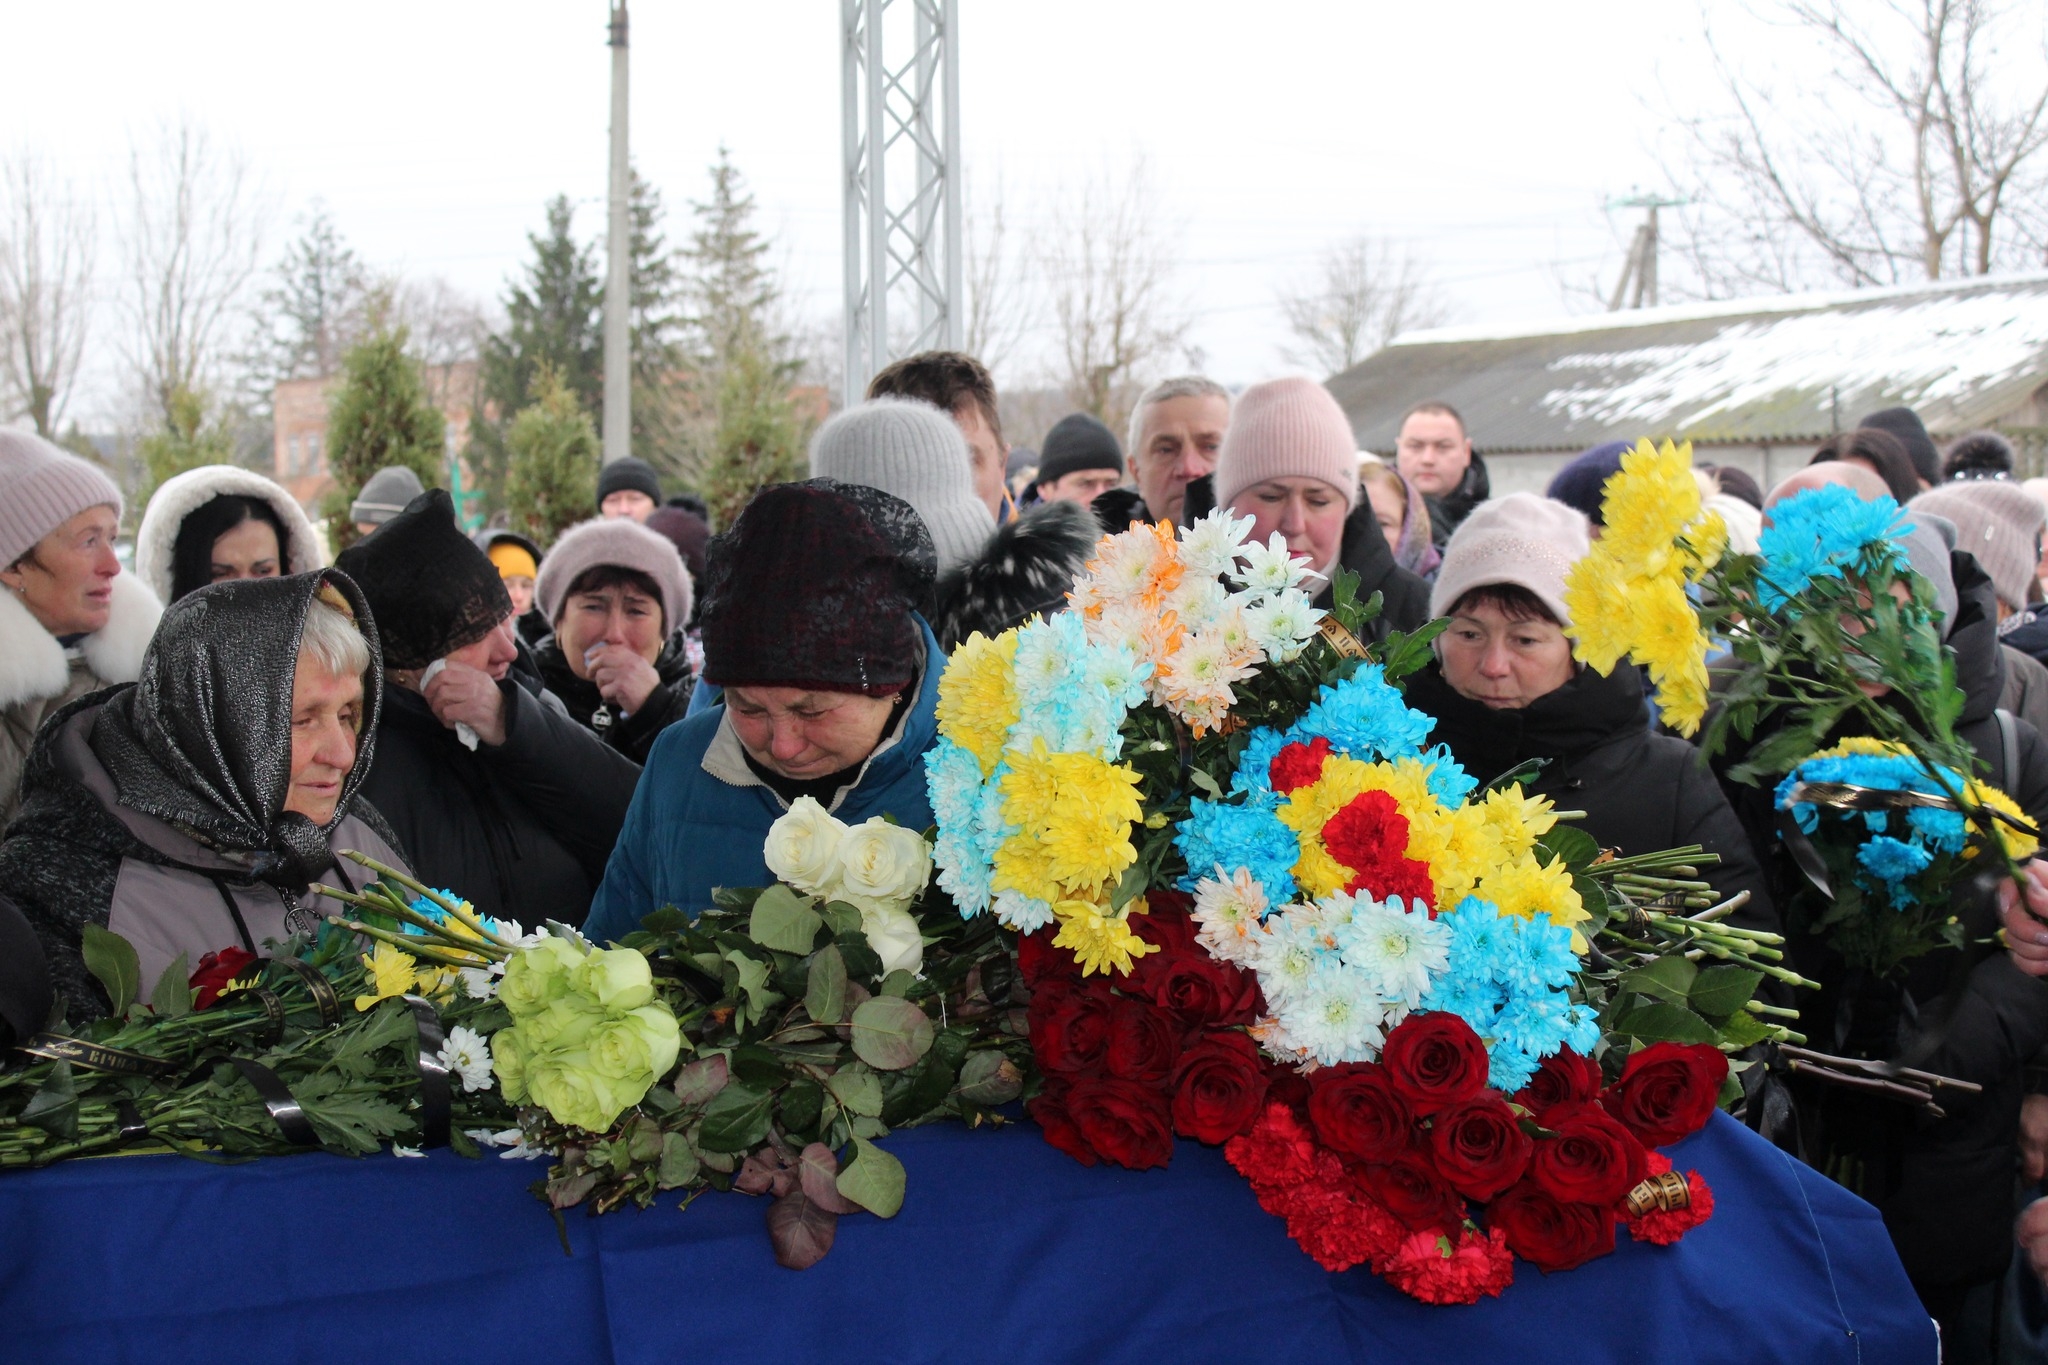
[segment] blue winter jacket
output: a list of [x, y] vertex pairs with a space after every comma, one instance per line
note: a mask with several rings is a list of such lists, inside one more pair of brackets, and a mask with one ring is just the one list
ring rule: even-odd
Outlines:
[[[669, 726], [653, 746], [582, 932], [598, 943], [609, 943], [638, 928], [642, 917], [666, 905], [693, 912], [710, 907], [713, 888], [763, 886], [772, 882], [763, 853], [769, 827], [788, 807], [743, 765], [735, 735], [724, 734], [725, 710], [722, 704]], [[916, 702], [900, 720], [894, 738], [873, 755], [853, 786], [843, 789], [831, 812], [850, 825], [884, 813], [906, 828], [922, 831], [932, 823], [923, 758], [935, 742], [938, 683], [946, 658], [930, 628], [920, 619], [926, 658]]]

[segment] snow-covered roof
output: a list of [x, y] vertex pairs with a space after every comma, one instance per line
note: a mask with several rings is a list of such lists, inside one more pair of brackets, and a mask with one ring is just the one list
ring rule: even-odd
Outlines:
[[2019, 407], [2048, 379], [2048, 272], [1846, 293], [1796, 295], [1576, 317], [1540, 327], [1446, 328], [1408, 334], [1329, 382], [1365, 449], [1391, 450], [1400, 415], [1417, 401], [1440, 398], [1461, 410], [1475, 443], [1489, 452], [1577, 450], [1609, 440], [1667, 436], [1709, 443], [1792, 443], [1820, 439], [1883, 407], [1910, 405], [1937, 436], [1983, 427]]

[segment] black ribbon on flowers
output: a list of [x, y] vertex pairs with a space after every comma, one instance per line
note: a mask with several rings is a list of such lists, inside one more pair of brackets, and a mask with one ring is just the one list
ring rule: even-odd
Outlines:
[[268, 958], [258, 965], [275, 965], [286, 969], [298, 977], [305, 986], [318, 1012], [323, 1028], [332, 1028], [338, 1025], [341, 1019], [340, 1005], [330, 982], [317, 968], [297, 958]]
[[320, 1146], [320, 1140], [295, 1097], [274, 1071], [251, 1059], [224, 1054], [214, 1054], [201, 1059], [188, 1075], [185, 1083], [190, 1084], [223, 1063], [234, 1067], [255, 1093], [285, 1140], [297, 1146]]
[[161, 1077], [175, 1072], [178, 1064], [126, 1049], [99, 1044], [49, 1032], [39, 1032], [15, 1048], [17, 1052], [54, 1061], [61, 1060], [83, 1069], [122, 1075], [145, 1077]]
[[251, 1039], [258, 1047], [270, 1047], [282, 1040], [286, 1021], [286, 1011], [282, 999], [270, 990], [260, 987], [250, 987], [232, 991], [217, 998], [214, 1007], [247, 1000], [257, 1004], [263, 1012], [264, 1028]]
[[1832, 902], [1834, 895], [1824, 860], [1790, 810], [1782, 807], [1776, 812], [1776, 822], [1781, 841], [1799, 871], [1823, 898]]
[[421, 1109], [419, 1120], [423, 1147], [448, 1146], [452, 1125], [452, 1091], [449, 1069], [439, 1056], [446, 1040], [445, 1031], [436, 1007], [424, 997], [409, 994], [402, 997], [413, 1017], [418, 1039], [416, 1066], [419, 1077]]
[[119, 1125], [118, 1135], [124, 1142], [148, 1136], [148, 1129], [132, 1101], [124, 1097], [117, 1102], [116, 1111], [116, 1118]]

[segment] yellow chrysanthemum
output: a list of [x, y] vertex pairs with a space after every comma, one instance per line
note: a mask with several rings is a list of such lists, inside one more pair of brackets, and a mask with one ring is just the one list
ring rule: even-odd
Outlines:
[[1477, 894], [1494, 904], [1502, 914], [1531, 918], [1540, 914], [1561, 927], [1572, 928], [1590, 918], [1574, 885], [1568, 868], [1560, 858], [1542, 862], [1532, 855], [1526, 855], [1491, 869], [1481, 880]]
[[1075, 899], [1054, 901], [1053, 908], [1059, 927], [1052, 944], [1072, 950], [1084, 976], [1092, 974], [1128, 974], [1136, 958], [1159, 950], [1156, 945], [1147, 944], [1130, 929], [1127, 916], [1149, 911], [1142, 896], [1126, 906], [1122, 916], [1109, 912], [1105, 906], [1091, 900]]
[[1548, 797], [1526, 795], [1519, 783], [1489, 792], [1482, 803], [1486, 821], [1498, 841], [1506, 857], [1517, 857], [1532, 850], [1536, 841], [1555, 826], [1556, 818], [1553, 804]]
[[362, 960], [367, 976], [367, 983], [370, 993], [356, 997], [354, 1004], [359, 1011], [367, 1011], [383, 999], [403, 995], [413, 991], [418, 984], [417, 959], [388, 943], [378, 941], [371, 954], [364, 955]]
[[1597, 541], [1590, 553], [1578, 561], [1567, 574], [1563, 600], [1571, 618], [1575, 655], [1604, 676], [1629, 652], [1634, 638], [1630, 580], [1622, 564]]
[[1603, 489], [1603, 543], [1612, 540], [1618, 558], [1625, 563], [1641, 563], [1644, 573], [1653, 576], [1663, 572], [1676, 554], [1676, 543], [1689, 525], [1701, 518], [1699, 486], [1693, 475], [1690, 443], [1678, 446], [1667, 440], [1659, 448], [1646, 439], [1622, 456], [1620, 472], [1609, 478]]
[[1813, 758], [1852, 756], [1910, 756], [1911, 750], [1907, 745], [1893, 741], [1886, 741], [1866, 736], [1848, 737], [1829, 748], [1814, 753]]
[[1997, 788], [1974, 778], [1968, 782], [1963, 795], [1965, 807], [1972, 811], [1984, 809], [2001, 813], [2021, 822], [2019, 827], [2007, 820], [1987, 816], [1983, 819], [1994, 828], [2007, 856], [2015, 860], [2033, 856], [2039, 849], [2038, 831], [2031, 819], [2013, 798]]
[[1728, 548], [1728, 529], [1721, 513], [1709, 511], [1686, 530], [1681, 539], [1691, 554], [1693, 563], [1688, 572], [1688, 579], [1697, 583], [1703, 575], [1718, 564]]
[[1003, 778], [1004, 815], [1019, 830], [996, 851], [994, 887], [1051, 902], [1093, 892], [1116, 881], [1137, 856], [1130, 839], [1131, 826], [1143, 818], [1136, 771], [1085, 753], [1049, 752], [1042, 740], [1035, 740], [1030, 753], [1010, 753], [1011, 771]]
[[951, 654], [938, 685], [937, 721], [940, 733], [976, 756], [985, 778], [1000, 761], [1006, 734], [1019, 717], [1012, 664], [1018, 642], [1015, 629], [991, 640], [976, 631]]

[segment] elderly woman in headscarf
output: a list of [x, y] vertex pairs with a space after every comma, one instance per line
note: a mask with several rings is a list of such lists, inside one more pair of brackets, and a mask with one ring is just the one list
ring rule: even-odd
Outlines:
[[92, 693], [64, 707], [42, 728], [29, 758], [19, 815], [0, 849], [0, 880], [34, 928], [71, 1021], [103, 1015], [109, 1003], [83, 963], [82, 934], [88, 923], [111, 929], [135, 946], [145, 989], [168, 969], [187, 973], [206, 953], [234, 946], [251, 952], [316, 924], [323, 913], [307, 890], [316, 879], [357, 886], [364, 878], [336, 864], [335, 849], [351, 848], [403, 868], [395, 835], [357, 792], [370, 763], [381, 693], [379, 644], [363, 596], [346, 577], [332, 571], [225, 583], [188, 596], [168, 610], [144, 660], [140, 681]]
[[809, 796], [847, 824], [886, 814], [914, 831], [932, 823], [922, 757], [935, 741], [938, 680], [946, 658], [916, 606], [929, 596], [936, 559], [923, 524], [907, 503], [880, 491], [821, 478], [762, 491], [709, 549], [703, 623], [706, 681], [723, 689], [719, 704], [661, 732], [583, 931], [599, 943], [629, 934], [650, 912], [670, 905], [692, 914], [710, 906], [713, 887], [761, 886], [771, 881], [763, 851], [769, 828], [800, 797]]

